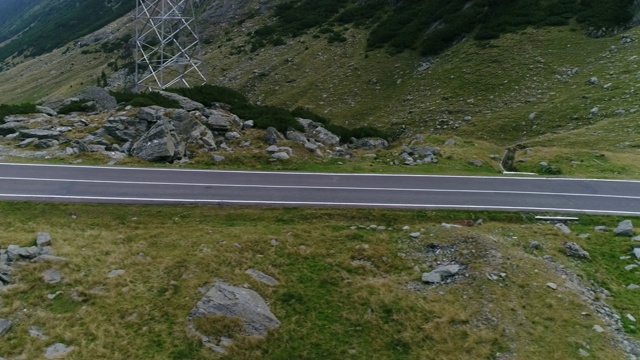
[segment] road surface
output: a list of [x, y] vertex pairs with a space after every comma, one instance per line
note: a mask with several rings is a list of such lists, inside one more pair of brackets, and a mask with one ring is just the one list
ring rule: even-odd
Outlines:
[[356, 207], [492, 210], [640, 215], [640, 181], [596, 180], [582, 179], [530, 177], [525, 178], [464, 176], [352, 174], [236, 171], [220, 171], [148, 168], [107, 167], [0, 163], [0, 200], [52, 202], [118, 203], [141, 204], [195, 204]]

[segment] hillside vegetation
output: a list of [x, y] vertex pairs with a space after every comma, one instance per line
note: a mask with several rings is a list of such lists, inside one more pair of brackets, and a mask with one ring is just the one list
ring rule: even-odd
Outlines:
[[[586, 35], [589, 26], [612, 24], [613, 18], [628, 19], [628, 7], [622, 2], [565, 2], [568, 25], [546, 26], [534, 22], [530, 27], [507, 18], [498, 38], [476, 41], [477, 34], [491, 24], [486, 13], [475, 30], [438, 55], [424, 57], [420, 52], [420, 39], [404, 50], [394, 49], [390, 42], [372, 46], [372, 35], [377, 27], [400, 13], [410, 2], [375, 2], [323, 1], [308, 19], [324, 18], [300, 27], [296, 16], [312, 4], [305, 2], [273, 2], [272, 13], [256, 13], [257, 0], [245, 0], [235, 6], [218, 2], [202, 11], [204, 69], [211, 83], [234, 89], [254, 105], [253, 110], [281, 107], [289, 112], [298, 109], [312, 112], [336, 127], [382, 129], [392, 139], [407, 144], [420, 134], [440, 145], [450, 137], [459, 139], [455, 155], [492, 162], [488, 156], [519, 143], [533, 151], [517, 154], [517, 169], [536, 172], [539, 162], [544, 161], [560, 168], [565, 175], [636, 178], [640, 170], [635, 159], [640, 147], [636, 93], [638, 73], [637, 53], [640, 35], [637, 28], [608, 27], [611, 36], [592, 38]], [[105, 39], [84, 47], [70, 43], [66, 47], [24, 62], [0, 73], [0, 103], [17, 103], [59, 99], [75, 95], [81, 88], [98, 83], [121, 93], [130, 85], [131, 54], [121, 50], [133, 32], [131, 18], [122, 18], [91, 37]], [[502, 2], [488, 2], [497, 20]], [[455, 172], [441, 163], [441, 169], [431, 168], [425, 172]], [[247, 109], [240, 109], [247, 118], [258, 114]], [[375, 11], [376, 16], [357, 15], [364, 10]], [[521, 12], [532, 11], [538, 7], [522, 7]], [[616, 11], [600, 8], [604, 3]], [[485, 145], [498, 150], [484, 151]]]

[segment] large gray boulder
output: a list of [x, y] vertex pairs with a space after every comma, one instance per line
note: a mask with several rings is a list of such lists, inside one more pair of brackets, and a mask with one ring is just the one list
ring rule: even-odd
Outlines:
[[0, 136], [4, 136], [16, 133], [20, 130], [27, 129], [27, 125], [24, 124], [20, 122], [7, 122], [9, 123], [1, 124], [0, 127]]
[[52, 245], [52, 238], [50, 234], [46, 232], [38, 232], [36, 235], [36, 247], [41, 248]]
[[48, 130], [38, 129], [23, 129], [19, 131], [20, 137], [24, 139], [30, 138], [34, 138], [42, 140], [43, 139], [57, 139], [61, 136], [60, 132]]
[[356, 139], [354, 146], [356, 149], [371, 150], [386, 149], [389, 147], [389, 143], [385, 140], [381, 138], [362, 138], [360, 139]]
[[[103, 128], [107, 134], [117, 141], [126, 142], [138, 139], [149, 129], [149, 123], [152, 122], [145, 119], [141, 119], [140, 117], [132, 118], [124, 116], [120, 116], [116, 117], [111, 117], [107, 119]], [[152, 116], [150, 113], [151, 109], [143, 113], [143, 117]], [[88, 151], [84, 150], [80, 149], [80, 151]]]
[[138, 119], [153, 123], [161, 120], [165, 118], [164, 116], [167, 109], [156, 105], [147, 107], [143, 107], [138, 110], [137, 117]]
[[318, 142], [328, 146], [334, 146], [338, 145], [340, 141], [340, 137], [334, 134], [328, 130], [323, 127], [317, 127], [310, 132], [310, 137]]
[[226, 132], [232, 130], [240, 130], [243, 124], [242, 120], [237, 116], [233, 114], [228, 111], [220, 109], [210, 110], [206, 112], [207, 118], [203, 120], [203, 124], [208, 127], [211, 131]]
[[188, 98], [171, 92], [159, 91], [160, 94], [167, 98], [177, 101], [184, 110], [189, 111], [197, 110], [202, 111], [205, 107], [204, 105]]
[[54, 110], [48, 107], [44, 106], [36, 106], [36, 110], [40, 113], [50, 116], [56, 116], [57, 114]]
[[189, 144], [194, 144], [209, 150], [215, 150], [217, 149], [214, 136], [212, 132], [198, 120], [203, 120], [202, 116], [196, 116], [197, 113], [190, 113], [184, 110], [175, 111], [172, 119], [178, 136], [181, 140]]
[[276, 145], [280, 140], [284, 140], [285, 138], [278, 130], [273, 127], [268, 127], [265, 132], [265, 141], [266, 141], [268, 145]]
[[131, 150], [132, 155], [147, 161], [155, 162], [162, 161], [171, 161], [183, 157], [186, 150], [186, 146], [178, 137], [173, 126], [169, 121], [164, 120], [157, 123], [134, 144]]
[[88, 100], [95, 102], [95, 105], [99, 111], [115, 110], [117, 107], [117, 102], [115, 98], [108, 93], [105, 89], [93, 86], [94, 87], [89, 87], [81, 91], [77, 96], [78, 98]]
[[291, 141], [302, 144], [306, 144], [308, 141], [307, 137], [302, 133], [296, 130], [292, 129], [291, 129], [286, 132], [286, 138]]
[[613, 230], [614, 234], [618, 236], [625, 236], [632, 237], [634, 234], [634, 229], [631, 220], [624, 220], [619, 223], [617, 227]]
[[221, 316], [241, 319], [243, 324], [243, 335], [262, 337], [266, 336], [268, 330], [276, 328], [280, 326], [280, 322], [271, 311], [266, 301], [255, 291], [248, 289], [234, 286], [219, 280], [218, 279], [190, 312], [187, 321], [191, 330], [201, 337], [205, 345], [216, 345], [211, 342], [218, 342], [222, 339], [211, 339], [203, 335], [193, 326], [192, 321], [196, 318], [211, 316]]

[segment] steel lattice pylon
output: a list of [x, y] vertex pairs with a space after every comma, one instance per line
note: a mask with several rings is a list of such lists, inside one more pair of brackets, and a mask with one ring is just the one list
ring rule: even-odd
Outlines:
[[198, 59], [200, 50], [198, 37], [195, 25], [195, 13], [192, 0], [137, 0], [136, 13], [136, 85], [138, 89], [145, 87], [163, 89], [177, 84], [188, 87], [192, 84], [200, 85], [206, 83], [206, 79], [199, 67], [202, 62]]

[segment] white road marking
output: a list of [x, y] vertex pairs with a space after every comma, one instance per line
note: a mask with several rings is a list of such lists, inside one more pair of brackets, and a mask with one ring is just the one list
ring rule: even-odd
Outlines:
[[72, 196], [56, 195], [26, 195], [0, 194], [0, 198], [31, 198], [39, 200], [44, 199], [79, 200], [138, 202], [177, 203], [232, 205], [276, 205], [321, 206], [351, 206], [376, 207], [437, 209], [490, 210], [523, 211], [571, 212], [576, 213], [599, 214], [626, 215], [630, 215], [639, 216], [640, 212], [599, 210], [589, 210], [557, 208], [523, 207], [499, 206], [450, 205], [410, 204], [357, 203], [325, 202], [299, 202], [277, 201], [228, 200], [194, 199], [172, 199], [115, 197]]
[[68, 179], [29, 178], [17, 177], [0, 177], [0, 180], [29, 181], [46, 182], [68, 182], [75, 183], [106, 184], [164, 186], [216, 187], [248, 188], [283, 189], [318, 190], [338, 190], [361, 191], [391, 191], [398, 192], [402, 191], [413, 192], [436, 192], [459, 193], [487, 193], [506, 194], [529, 195], [551, 195], [564, 196], [587, 197], [617, 198], [628, 199], [640, 199], [640, 196], [609, 195], [605, 194], [562, 193], [554, 192], [503, 191], [499, 190], [434, 189], [424, 188], [395, 188], [373, 187], [351, 187], [329, 186], [310, 186], [288, 185], [267, 185], [233, 184], [201, 183], [156, 182], [121, 181], [109, 180], [90, 180]]
[[542, 176], [536, 177], [515, 177], [501, 176], [453, 175], [419, 174], [387, 174], [383, 173], [379, 174], [369, 173], [337, 173], [293, 172], [267, 171], [218, 170], [192, 169], [151, 168], [129, 167], [87, 166], [81, 165], [36, 164], [19, 163], [0, 163], [0, 166], [48, 167], [82, 169], [120, 170], [129, 171], [133, 170], [138, 171], [196, 172], [213, 173], [257, 174], [292, 175], [337, 176], [390, 177], [414, 177], [437, 178], [454, 178], [477, 179], [527, 180], [544, 180], [569, 181], [617, 182], [640, 183], [640, 180], [600, 179], [576, 178], [554, 177], [546, 177]]

